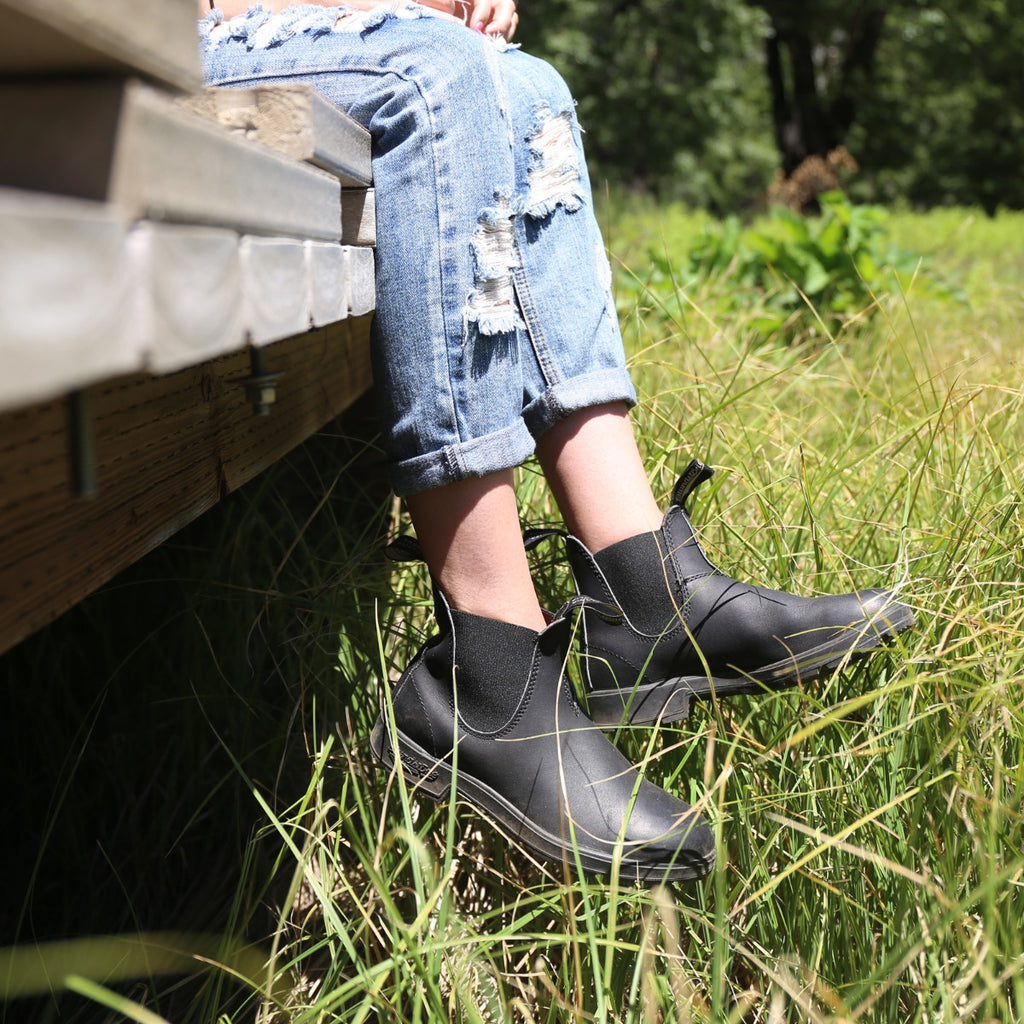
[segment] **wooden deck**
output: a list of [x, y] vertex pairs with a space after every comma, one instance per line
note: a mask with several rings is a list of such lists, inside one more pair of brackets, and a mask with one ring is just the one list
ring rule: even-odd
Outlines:
[[0, 418], [0, 652], [61, 613], [324, 425], [371, 386], [368, 345], [374, 300], [374, 207], [368, 133], [309, 89], [292, 86], [200, 91], [193, 0], [137, 0], [131, 18], [108, 0], [0, 0]]

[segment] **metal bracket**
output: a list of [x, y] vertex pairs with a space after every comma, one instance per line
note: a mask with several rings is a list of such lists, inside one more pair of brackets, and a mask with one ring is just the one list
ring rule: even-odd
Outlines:
[[95, 429], [92, 408], [91, 395], [89, 389], [79, 389], [69, 393], [67, 397], [72, 485], [75, 494], [83, 498], [92, 498], [98, 493], [98, 480], [95, 445]]
[[235, 382], [244, 385], [247, 399], [252, 406], [255, 414], [262, 416], [269, 415], [271, 407], [277, 401], [277, 386], [284, 372], [270, 372], [267, 366], [264, 349], [253, 346], [250, 350], [250, 366], [251, 372], [248, 377], [238, 378]]

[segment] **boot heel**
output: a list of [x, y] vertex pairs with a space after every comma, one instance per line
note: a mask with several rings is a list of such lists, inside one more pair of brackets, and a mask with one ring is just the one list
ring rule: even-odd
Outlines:
[[[408, 783], [420, 792], [436, 800], [446, 798], [450, 792], [452, 781], [451, 771], [443, 762], [439, 762], [398, 731], [398, 742], [403, 772]], [[396, 759], [390, 731], [382, 715], [371, 730], [370, 743], [372, 754], [389, 770], [395, 769]]]

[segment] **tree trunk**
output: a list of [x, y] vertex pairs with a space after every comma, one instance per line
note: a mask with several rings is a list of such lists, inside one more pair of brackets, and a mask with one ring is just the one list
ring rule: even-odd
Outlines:
[[831, 119], [844, 137], [856, 120], [858, 105], [857, 101], [869, 83], [874, 72], [877, 52], [883, 33], [887, 9], [862, 3], [857, 7], [840, 73], [836, 94], [831, 104]]
[[[774, 132], [782, 169], [787, 178], [808, 156], [824, 157], [844, 141], [857, 116], [858, 99], [871, 77], [886, 15], [885, 9], [865, 0], [855, 5], [851, 16], [827, 20], [819, 10], [816, 21], [807, 15], [805, 5], [788, 0], [750, 0], [768, 13], [772, 29], [766, 40], [766, 70], [769, 84]], [[823, 70], [815, 66], [816, 49], [838, 41], [845, 43], [841, 60], [830, 81], [821, 82]]]

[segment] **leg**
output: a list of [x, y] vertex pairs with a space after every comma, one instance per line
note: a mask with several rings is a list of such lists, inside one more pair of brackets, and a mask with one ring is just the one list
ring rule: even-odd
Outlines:
[[809, 681], [913, 626], [914, 613], [888, 590], [868, 590], [842, 595], [806, 598], [745, 583], [732, 578], [713, 565], [702, 550], [685, 507], [694, 488], [713, 474], [709, 468], [694, 460], [678, 482], [659, 529], [641, 532], [594, 551], [578, 536], [562, 534], [579, 593], [615, 605], [623, 612], [623, 622], [611, 625], [591, 609], [585, 609], [585, 669], [591, 715], [601, 724], [672, 722], [687, 715], [691, 698], [762, 692]]
[[[423, 8], [400, 6], [368, 16], [360, 32], [332, 33], [321, 9], [293, 8], [260, 27], [252, 40], [275, 39], [274, 48], [248, 50], [234, 30], [207, 58], [219, 81], [241, 84], [267, 76], [310, 81], [371, 129], [376, 187], [387, 200], [378, 207], [378, 303], [375, 376], [396, 491], [405, 495], [434, 579], [438, 630], [408, 666], [371, 738], [372, 750], [388, 767], [401, 763], [407, 780], [421, 792], [446, 800], [452, 788], [542, 856], [603, 873], [618, 869], [627, 877], [680, 880], [704, 876], [715, 860], [714, 836], [691, 807], [643, 779], [580, 710], [563, 674], [574, 623], [562, 616], [546, 627], [532, 587], [514, 499], [511, 470], [534, 450], [523, 412], [525, 395], [557, 419], [594, 400], [594, 387], [565, 386], [559, 365], [533, 366], [546, 356], [542, 322], [529, 302], [516, 236], [529, 241], [517, 215], [524, 202], [549, 229], [571, 203], [560, 173], [528, 177], [538, 161], [528, 158], [517, 130], [542, 99], [504, 88], [497, 45], [452, 23], [421, 17]], [[590, 382], [601, 382], [607, 402], [632, 396], [618, 347], [602, 362], [591, 362]], [[608, 301], [603, 295], [587, 319], [609, 335]], [[567, 318], [579, 322], [593, 303], [582, 295]], [[555, 121], [560, 146], [569, 141], [567, 116]], [[582, 216], [575, 225], [586, 238], [592, 229]], [[538, 114], [537, 133], [552, 126]], [[573, 236], [572, 222], [554, 233]], [[508, 53], [516, 67], [531, 62]]]
[[243, 87], [269, 79], [310, 84], [366, 127], [371, 134], [374, 179], [379, 197], [376, 262], [377, 304], [372, 352], [384, 443], [390, 457], [392, 484], [401, 496], [513, 467], [533, 453], [533, 440], [522, 418], [522, 325], [511, 282], [513, 217], [517, 192], [517, 165], [497, 83], [500, 52], [492, 41], [457, 24], [434, 17], [422, 5], [399, 5], [347, 16], [331, 31], [337, 13], [318, 6], [292, 7], [266, 21], [257, 13], [208, 32], [204, 53], [208, 81]]
[[559, 422], [537, 440], [537, 455], [569, 530], [595, 552], [640, 533], [655, 531], [661, 524], [662, 512], [655, 499], [638, 450], [632, 425], [624, 404], [618, 403], [583, 410]]
[[538, 603], [523, 545], [511, 471], [503, 471], [478, 478], [471, 478], [409, 496], [407, 504], [427, 563], [453, 609], [521, 625], [540, 633], [546, 623]]

